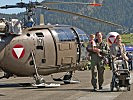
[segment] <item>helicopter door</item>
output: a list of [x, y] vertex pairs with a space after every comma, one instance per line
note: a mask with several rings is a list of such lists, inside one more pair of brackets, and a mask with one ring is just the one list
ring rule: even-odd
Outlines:
[[56, 44], [57, 50], [57, 65], [69, 65], [76, 64], [77, 54], [77, 45], [75, 39], [75, 35], [70, 28], [58, 28], [60, 29], [55, 29], [52, 31], [54, 36], [55, 36], [56, 40], [57, 40]]
[[57, 47], [58, 54], [57, 65], [67, 65], [76, 64], [76, 56], [77, 58], [76, 54], [77, 56], [76, 52], [77, 48], [76, 49], [77, 45], [76, 46], [75, 42], [59, 42], [61, 43], [57, 43], [57, 45], [58, 49]]
[[[36, 62], [38, 66], [37, 66], [40, 70], [41, 71], [46, 71], [45, 73], [47, 73], [46, 68], [47, 69], [48, 69], [52, 68], [49, 66], [54, 66], [56, 62], [56, 54], [54, 41], [52, 36], [51, 35], [50, 31], [47, 29], [43, 29], [45, 30], [40, 30], [43, 32], [37, 32], [35, 33], [37, 37], [36, 40], [35, 44], [36, 46], [36, 50], [35, 54], [36, 52], [35, 56]], [[45, 69], [46, 70], [41, 70], [41, 69]]]
[[42, 32], [37, 32], [35, 33], [36, 37], [36, 42], [35, 43], [36, 47], [35, 52], [36, 50], [35, 56], [36, 60], [36, 64], [39, 66], [41, 66], [44, 62], [45, 64], [45, 54], [44, 41], [44, 36]]

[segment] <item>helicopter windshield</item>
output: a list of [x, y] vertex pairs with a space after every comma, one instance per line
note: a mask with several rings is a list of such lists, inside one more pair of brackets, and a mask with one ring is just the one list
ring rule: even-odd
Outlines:
[[78, 28], [74, 28], [78, 34], [79, 36], [80, 41], [83, 42], [87, 42], [89, 39], [85, 33], [85, 32]]
[[62, 41], [74, 41], [75, 39], [75, 35], [71, 29], [67, 28], [63, 28], [59, 29], [56, 29], [52, 30], [53, 34], [56, 38], [57, 40]]

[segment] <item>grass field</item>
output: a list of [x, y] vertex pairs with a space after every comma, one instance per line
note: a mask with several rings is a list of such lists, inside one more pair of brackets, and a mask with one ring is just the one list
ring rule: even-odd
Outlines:
[[122, 37], [122, 42], [126, 45], [132, 45], [133, 47], [133, 34], [123, 34], [121, 35]]

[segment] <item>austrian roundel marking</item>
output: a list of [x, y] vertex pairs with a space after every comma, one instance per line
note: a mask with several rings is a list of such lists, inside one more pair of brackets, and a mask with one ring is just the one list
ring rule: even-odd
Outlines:
[[23, 57], [25, 53], [25, 51], [24, 47], [20, 44], [16, 44], [12, 49], [12, 53], [13, 57], [16, 57], [14, 58], [19, 59]]

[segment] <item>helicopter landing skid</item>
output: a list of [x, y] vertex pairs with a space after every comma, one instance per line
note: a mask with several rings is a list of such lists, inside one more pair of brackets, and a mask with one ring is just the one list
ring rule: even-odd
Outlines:
[[65, 75], [64, 75], [62, 80], [62, 77], [58, 78], [53, 78], [53, 75], [51, 75], [51, 76], [54, 81], [58, 81], [59, 83], [59, 81], [64, 83], [65, 84], [79, 84], [81, 82], [79, 80], [75, 78], [77, 80], [73, 80], [72, 76], [72, 72], [73, 71], [69, 72]]
[[40, 84], [32, 84], [32, 86], [40, 88], [50, 88], [59, 87], [60, 85], [61, 84], [49, 83], [51, 84], [42, 83]]
[[62, 81], [66, 84], [79, 84], [81, 82], [77, 80], [64, 80]]
[[81, 82], [78, 80], [74, 80], [70, 79], [68, 80], [64, 80], [60, 78], [55, 79], [55, 78], [52, 79], [55, 81], [62, 82], [66, 84], [79, 84]]

